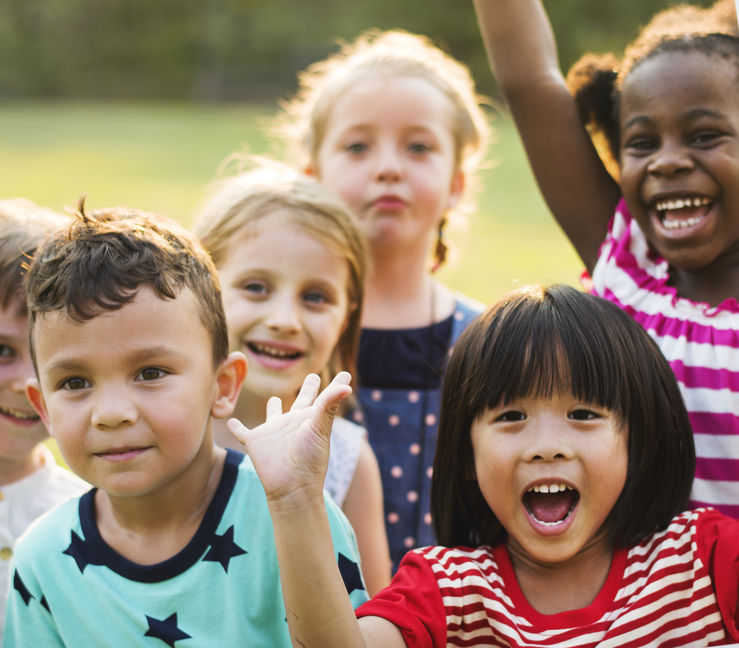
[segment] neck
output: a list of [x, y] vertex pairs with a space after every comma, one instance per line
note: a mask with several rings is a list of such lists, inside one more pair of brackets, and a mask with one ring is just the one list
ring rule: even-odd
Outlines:
[[601, 538], [590, 546], [584, 548], [573, 557], [561, 563], [543, 563], [532, 558], [509, 540], [508, 549], [519, 585], [526, 599], [533, 608], [543, 614], [554, 614], [584, 608], [592, 604], [602, 588], [607, 578], [613, 558], [613, 546]]
[[40, 468], [44, 463], [44, 452], [42, 447], [38, 444], [31, 453], [20, 458], [6, 457], [0, 457], [0, 485], [5, 485], [13, 483], [22, 479], [28, 476]]
[[98, 527], [103, 538], [112, 548], [125, 557], [140, 564], [153, 564], [167, 559], [175, 555], [189, 543], [198, 528], [219, 484], [225, 459], [225, 450], [214, 446], [209, 433], [198, 455], [184, 473], [153, 493], [141, 496], [121, 497], [100, 490], [96, 491], [95, 510]]
[[670, 284], [675, 287], [680, 296], [696, 302], [703, 302], [715, 306], [726, 300], [731, 298], [739, 300], [739, 253], [732, 258], [723, 259], [715, 262], [709, 267], [694, 271], [682, 271], [671, 267], [670, 274]]

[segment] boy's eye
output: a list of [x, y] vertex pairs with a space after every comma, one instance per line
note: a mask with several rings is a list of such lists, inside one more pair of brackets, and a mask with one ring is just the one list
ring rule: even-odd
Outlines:
[[590, 409], [580, 408], [572, 411], [568, 414], [569, 418], [578, 421], [582, 421], [593, 420], [601, 417], [600, 415]]
[[525, 414], [522, 412], [514, 410], [510, 410], [502, 413], [496, 418], [496, 422], [516, 422], [525, 420], [526, 418]]
[[721, 136], [721, 133], [713, 130], [704, 130], [696, 133], [692, 135], [690, 139], [691, 143], [695, 145], [702, 146], [709, 145], [715, 142], [715, 140]]
[[84, 389], [90, 387], [90, 383], [86, 379], [79, 377], [71, 377], [63, 381], [60, 385], [62, 389], [72, 391], [76, 391]]
[[144, 381], [152, 381], [157, 380], [163, 377], [165, 373], [162, 369], [154, 367], [148, 367], [141, 370], [138, 375], [137, 378]]

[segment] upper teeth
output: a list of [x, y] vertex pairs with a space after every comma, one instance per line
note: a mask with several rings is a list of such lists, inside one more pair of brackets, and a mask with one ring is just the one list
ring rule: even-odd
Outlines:
[[35, 412], [30, 413], [26, 413], [10, 408], [1, 407], [0, 410], [1, 411], [15, 418], [22, 420], [34, 420], [39, 418]]
[[555, 483], [553, 484], [543, 484], [534, 486], [528, 490], [530, 492], [545, 493], [553, 493], [562, 492], [568, 490], [574, 490], [573, 488], [565, 484], [561, 483]]
[[264, 345], [257, 343], [251, 343], [251, 347], [256, 351], [260, 353], [268, 354], [275, 357], [286, 358], [295, 356], [298, 352], [279, 349], [269, 346]]
[[655, 208], [659, 211], [674, 210], [678, 209], [703, 206], [708, 204], [712, 201], [705, 197], [695, 197], [691, 198], [686, 198], [667, 199], [660, 201], [655, 204]]

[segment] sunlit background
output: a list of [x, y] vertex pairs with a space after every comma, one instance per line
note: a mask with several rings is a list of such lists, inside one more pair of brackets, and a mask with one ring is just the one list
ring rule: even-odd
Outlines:
[[[401, 28], [430, 35], [442, 47], [471, 67], [481, 92], [496, 101], [497, 93], [477, 30], [471, 2], [459, 0], [377, 0], [363, 3], [329, 0], [0, 0], [0, 196], [22, 196], [55, 209], [73, 205], [85, 193], [89, 207], [128, 205], [173, 216], [189, 226], [223, 160], [237, 149], [269, 155], [275, 149], [265, 135], [265, 126], [281, 100], [294, 92], [296, 72], [332, 51], [338, 39], [350, 40], [367, 28]], [[487, 303], [518, 284], [563, 282], [578, 285], [581, 263], [543, 205], [515, 133], [503, 107], [489, 111], [496, 136], [489, 153], [477, 211], [451, 233], [452, 257], [439, 276], [450, 286]], [[564, 68], [586, 49], [619, 53], [646, 20], [666, 3], [653, 0], [549, 0], [546, 4], [552, 18]]]

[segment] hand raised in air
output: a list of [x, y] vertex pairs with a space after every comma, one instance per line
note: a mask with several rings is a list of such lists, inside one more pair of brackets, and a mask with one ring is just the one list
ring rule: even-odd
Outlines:
[[309, 374], [305, 379], [298, 395], [290, 410], [283, 413], [281, 400], [277, 397], [270, 398], [267, 405], [265, 423], [249, 430], [236, 419], [229, 419], [227, 426], [230, 432], [243, 443], [261, 481], [270, 505], [297, 506], [323, 496], [323, 487], [328, 463], [330, 435], [334, 416], [341, 401], [351, 393], [350, 374], [341, 371], [319, 395], [320, 379], [316, 374]]

